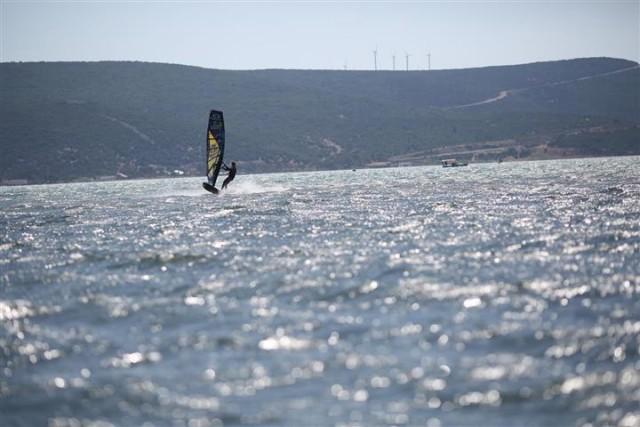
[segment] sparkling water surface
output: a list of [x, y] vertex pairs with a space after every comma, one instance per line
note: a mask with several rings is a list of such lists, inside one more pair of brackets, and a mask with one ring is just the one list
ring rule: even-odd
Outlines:
[[217, 197], [203, 191], [195, 178], [128, 181], [0, 188], [0, 426], [179, 426], [200, 427], [228, 425], [301, 426], [640, 426], [640, 157], [596, 159], [471, 165], [465, 168], [430, 167], [238, 176], [227, 192]]

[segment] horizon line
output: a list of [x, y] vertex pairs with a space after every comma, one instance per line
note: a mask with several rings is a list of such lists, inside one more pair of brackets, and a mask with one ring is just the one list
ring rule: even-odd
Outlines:
[[593, 57], [577, 57], [561, 59], [555, 59], [509, 64], [501, 64], [455, 68], [439, 68], [427, 70], [423, 68], [409, 69], [386, 69], [355, 68], [351, 69], [337, 68], [282, 68], [278, 67], [237, 69], [231, 68], [219, 68], [173, 62], [168, 62], [124, 59], [120, 60], [111, 59], [97, 60], [63, 60], [49, 61], [45, 60], [23, 61], [19, 60], [13, 61], [8, 61], [0, 60], [0, 64], [61, 64], [80, 63], [84, 64], [101, 63], [129, 63], [152, 64], [180, 66], [217, 71], [236, 71], [240, 72], [263, 71], [328, 71], [351, 72], [376, 72], [380, 73], [389, 72], [396, 73], [419, 72], [444, 71], [464, 70], [488, 68], [521, 66], [544, 63], [584, 60], [603, 59], [625, 61], [639, 65], [640, 62], [626, 58], [602, 56], [595, 56]]

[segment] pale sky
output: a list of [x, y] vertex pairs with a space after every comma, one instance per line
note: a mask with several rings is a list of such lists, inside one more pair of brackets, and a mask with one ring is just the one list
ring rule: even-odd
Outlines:
[[425, 69], [429, 51], [433, 69], [465, 68], [564, 59], [605, 56], [640, 61], [640, 0], [618, 1], [512, 1], [310, 2], [126, 1], [28, 1], [0, 0], [0, 61], [74, 61], [129, 60], [174, 63], [222, 69], [253, 69], [276, 68], [303, 69], [373, 69], [373, 49], [378, 51], [378, 69], [392, 69], [392, 56], [395, 51], [397, 69], [405, 69], [405, 54], [410, 53], [409, 69]]

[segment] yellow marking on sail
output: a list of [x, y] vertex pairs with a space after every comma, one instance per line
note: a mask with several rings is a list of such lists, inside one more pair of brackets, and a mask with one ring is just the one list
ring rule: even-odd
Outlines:
[[217, 163], [219, 158], [220, 151], [218, 142], [210, 130], [208, 133], [209, 152], [208, 163], [208, 172], [210, 175]]

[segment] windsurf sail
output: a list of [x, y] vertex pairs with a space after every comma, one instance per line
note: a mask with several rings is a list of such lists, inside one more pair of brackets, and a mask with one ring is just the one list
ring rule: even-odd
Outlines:
[[206, 149], [207, 149], [207, 175], [208, 181], [211, 186], [215, 186], [216, 181], [223, 161], [225, 138], [224, 121], [222, 111], [212, 110], [211, 109], [208, 123]]

